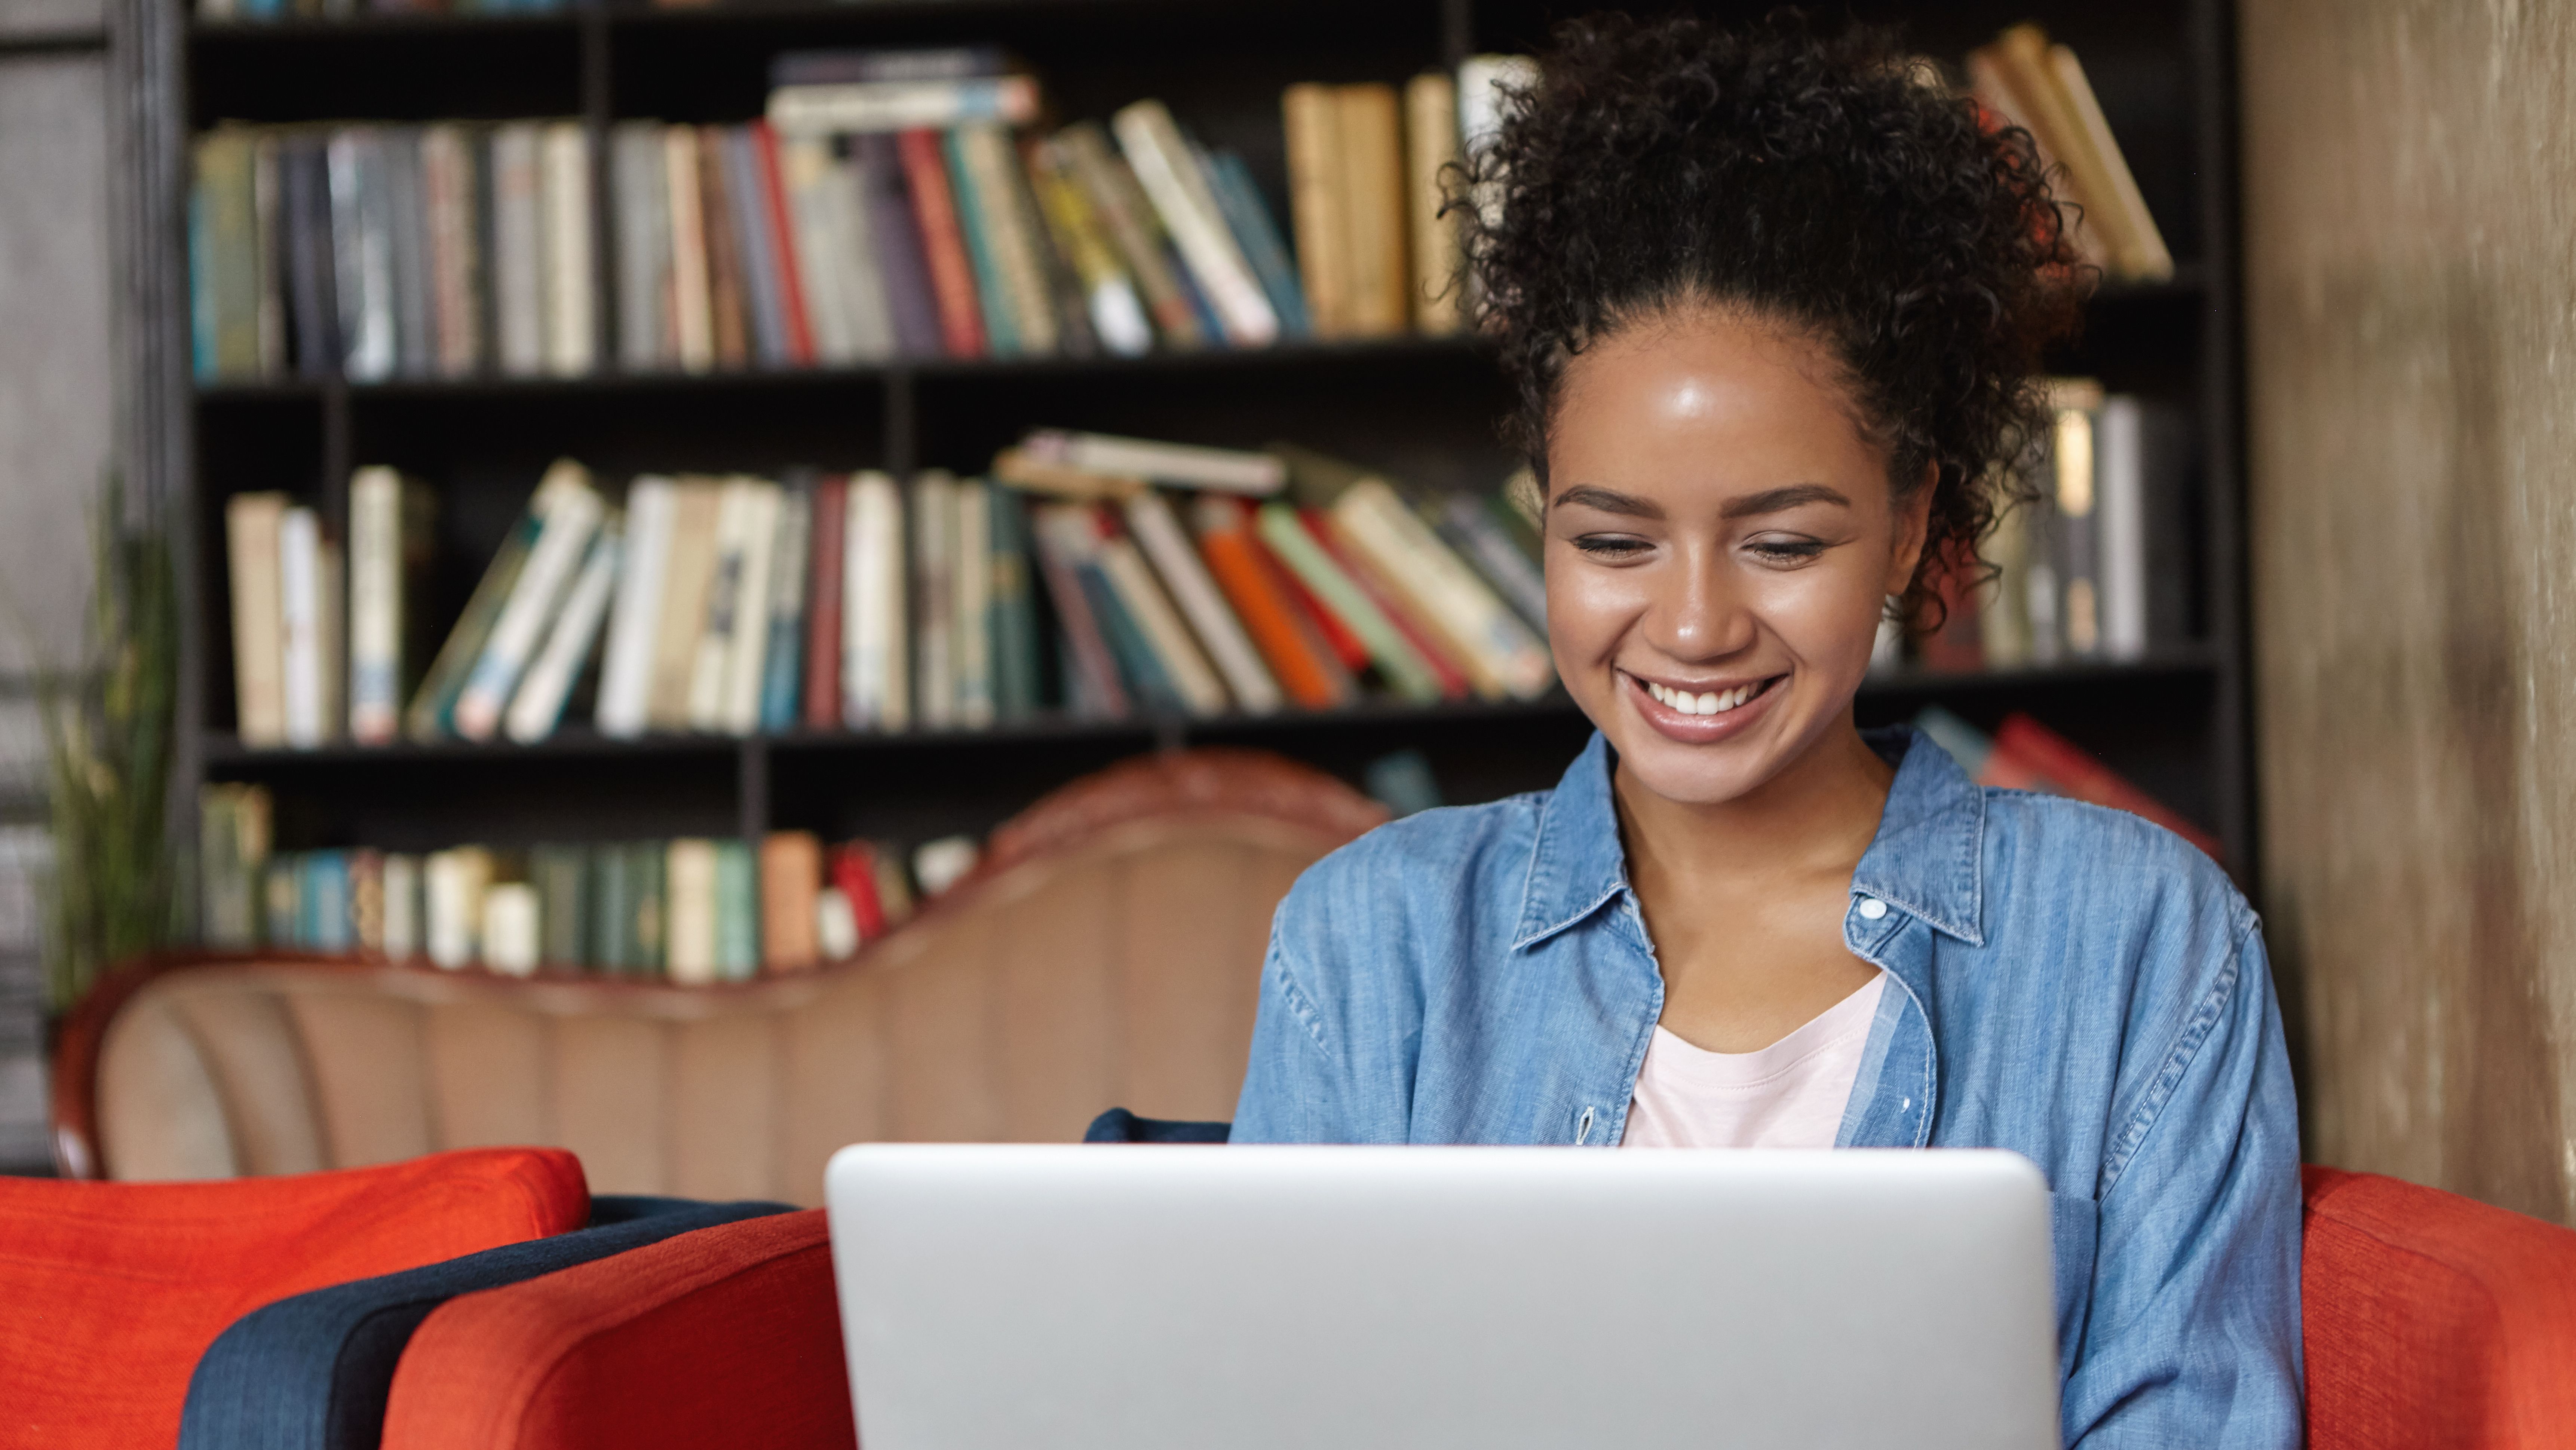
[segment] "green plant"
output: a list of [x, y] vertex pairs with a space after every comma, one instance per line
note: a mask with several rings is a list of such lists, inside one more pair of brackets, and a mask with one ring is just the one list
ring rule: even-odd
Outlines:
[[172, 749], [178, 625], [171, 552], [165, 528], [157, 519], [129, 522], [121, 480], [110, 474], [94, 503], [90, 525], [93, 576], [79, 656], [69, 663], [39, 658], [36, 685], [48, 750], [52, 860], [47, 903], [46, 977], [49, 1002], [56, 1011], [69, 1007], [108, 966], [170, 940], [177, 903], [166, 813]]

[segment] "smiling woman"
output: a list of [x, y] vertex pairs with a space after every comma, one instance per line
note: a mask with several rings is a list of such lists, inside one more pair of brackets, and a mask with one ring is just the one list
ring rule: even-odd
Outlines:
[[2033, 370], [2080, 283], [2027, 135], [1995, 130], [1873, 30], [1814, 35], [1793, 18], [1734, 34], [1692, 20], [1571, 22], [1466, 178], [1474, 295], [1521, 397], [1514, 430], [1542, 484], [1549, 637], [1557, 671], [1598, 732], [1553, 792], [1415, 816], [1371, 833], [1309, 869], [1277, 912], [1236, 1141], [2011, 1148], [2051, 1183], [2066, 1441], [2284, 1447], [2299, 1440], [2298, 1157], [2294, 1101], [2260, 934], [2250, 909], [2206, 856], [2134, 816], [1977, 785], [1921, 735], [1856, 730], [1852, 706], [1883, 618], [1933, 619], [1942, 571], [1969, 568], [2037, 414]]

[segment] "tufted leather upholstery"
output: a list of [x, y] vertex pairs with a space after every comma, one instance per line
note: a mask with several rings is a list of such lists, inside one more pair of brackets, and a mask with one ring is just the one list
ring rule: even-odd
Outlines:
[[580, 1155], [594, 1191], [819, 1203], [824, 1162], [835, 1148], [859, 1140], [1077, 1140], [1094, 1114], [1116, 1103], [1157, 1118], [1228, 1118], [1248, 1047], [1266, 929], [1275, 904], [1304, 866], [1381, 817], [1375, 806], [1329, 777], [1264, 756], [1208, 751], [1131, 763], [1070, 787], [997, 833], [989, 863], [919, 917], [840, 968], [726, 988], [503, 978], [417, 966], [330, 960], [236, 960], [150, 974], [106, 1017], [95, 1054], [94, 1089], [96, 1168], [118, 1179], [206, 1178], [355, 1166], [481, 1143], [562, 1145]]

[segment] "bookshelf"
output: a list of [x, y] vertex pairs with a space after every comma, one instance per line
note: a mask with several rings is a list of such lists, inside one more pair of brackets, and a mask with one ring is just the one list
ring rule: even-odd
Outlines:
[[[351, 466], [387, 462], [434, 482], [443, 497], [434, 611], [451, 621], [548, 460], [570, 454], [612, 481], [641, 470], [983, 467], [996, 448], [1041, 424], [1242, 447], [1282, 437], [1364, 461], [1431, 488], [1491, 487], [1510, 467], [1492, 427], [1509, 400], [1491, 360], [1468, 339], [1412, 339], [1090, 360], [1054, 357], [693, 374], [617, 371], [608, 243], [596, 248], [600, 372], [586, 377], [347, 382], [336, 378], [191, 385], [157, 413], [190, 569], [180, 793], [202, 780], [261, 781], [275, 793], [281, 849], [362, 843], [392, 849], [806, 829], [898, 840], [989, 828], [1049, 788], [1137, 751], [1202, 743], [1271, 748], [1356, 779], [1373, 758], [1419, 748], [1453, 802], [1549, 786], [1589, 728], [1560, 694], [1530, 705], [1398, 706], [1229, 718], [1040, 719], [994, 730], [612, 739], [571, 724], [542, 744], [245, 749], [234, 734], [222, 508], [236, 491], [283, 488], [343, 529]], [[149, 19], [178, 54], [148, 109], [183, 169], [189, 135], [216, 122], [579, 116], [591, 130], [595, 234], [612, 236], [606, 129], [621, 118], [733, 122], [759, 113], [770, 55], [793, 48], [998, 43], [1033, 65], [1055, 119], [1101, 118], [1126, 101], [1157, 95], [1208, 142], [1243, 154], [1276, 215], [1287, 217], [1279, 92], [1292, 81], [1401, 80], [1480, 51], [1532, 49], [1557, 7], [1512, 0], [775, 0], [656, 11], [613, 3], [536, 15], [380, 15], [267, 22], [201, 22], [159, 6]], [[1983, 726], [2028, 710], [2220, 837], [2241, 880], [2253, 874], [2242, 576], [2231, 27], [2224, 0], [2110, 6], [1975, 3], [1858, 4], [1862, 15], [1901, 22], [1917, 49], [1953, 61], [2007, 23], [2035, 18], [2079, 51], [2180, 266], [2171, 282], [2109, 285], [2093, 300], [2084, 337], [2053, 365], [2181, 411], [2192, 423], [2193, 639], [2138, 661], [1872, 678], [1860, 701], [1864, 724], [1900, 719], [1936, 702]], [[186, 276], [185, 186], [147, 226], [163, 276]], [[164, 305], [146, 314], [161, 369], [186, 371], [188, 317]]]

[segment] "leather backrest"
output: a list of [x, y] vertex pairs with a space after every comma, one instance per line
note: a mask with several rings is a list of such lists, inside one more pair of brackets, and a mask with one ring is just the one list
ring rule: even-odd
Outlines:
[[476, 972], [350, 962], [248, 961], [165, 972], [135, 988], [104, 1026], [95, 1075], [97, 1148], [107, 1177], [145, 1179], [266, 1174], [389, 1161], [443, 1148], [489, 1144], [560, 1145], [579, 1154], [595, 1191], [820, 1203], [823, 1164], [835, 1148], [861, 1140], [1077, 1141], [1094, 1115], [1116, 1104], [1159, 1118], [1229, 1118], [1248, 1049], [1269, 916], [1299, 871], [1374, 818], [1363, 803], [1335, 824], [1238, 811], [1182, 809], [1053, 832], [1020, 860], [986, 871], [845, 966], [722, 989], [571, 980], [512, 981]]

